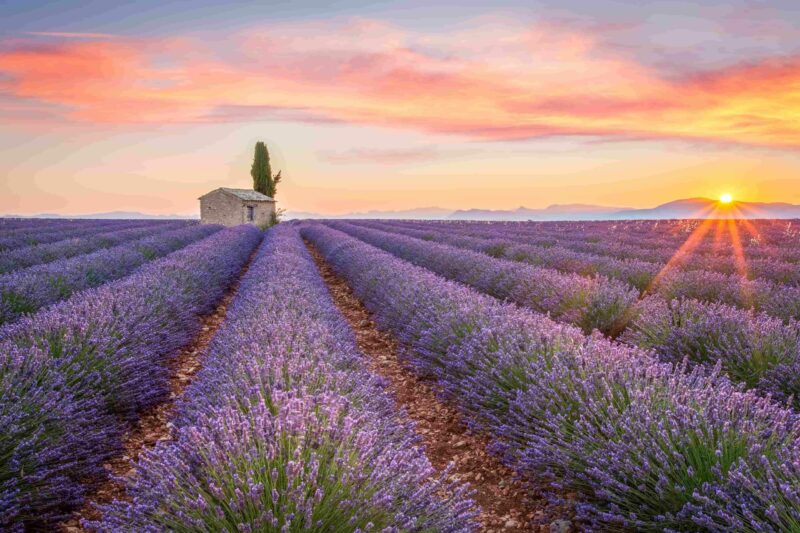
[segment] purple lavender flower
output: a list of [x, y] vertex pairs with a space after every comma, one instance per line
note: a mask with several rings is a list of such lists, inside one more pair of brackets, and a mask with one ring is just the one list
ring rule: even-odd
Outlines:
[[87, 236], [116, 229], [121, 229], [152, 224], [152, 221], [110, 220], [76, 220], [72, 221], [52, 220], [44, 220], [34, 225], [0, 233], [0, 251], [6, 251], [24, 247], [55, 242], [70, 238]]
[[175, 442], [165, 442], [139, 460], [136, 475], [127, 488], [132, 502], [116, 502], [103, 508], [103, 521], [92, 526], [104, 531], [177, 530], [258, 530], [305, 531], [356, 530], [461, 531], [472, 530], [473, 505], [462, 486], [451, 485], [435, 474], [412, 430], [383, 388], [383, 382], [365, 370], [352, 330], [333, 304], [324, 283], [294, 226], [283, 224], [270, 230], [211, 344], [204, 365], [180, 402]]
[[99, 251], [31, 267], [0, 276], [0, 325], [12, 322], [23, 316], [67, 297], [76, 292], [94, 287], [129, 274], [142, 265], [153, 259], [167, 254], [219, 231], [220, 226], [193, 225], [150, 236]]
[[45, 244], [34, 245], [0, 253], [0, 273], [5, 273], [43, 263], [93, 252], [99, 249], [112, 247], [123, 243], [195, 224], [188, 221], [154, 222], [150, 221], [144, 222], [139, 221], [123, 227], [118, 227], [109, 231], [105, 230], [82, 237], [75, 237]]
[[495, 448], [511, 466], [527, 476], [550, 478], [555, 489], [581, 495], [575, 511], [595, 529], [751, 531], [783, 531], [795, 528], [798, 478], [800, 419], [796, 413], [752, 391], [748, 392], [721, 374], [719, 364], [709, 371], [701, 364], [692, 369], [658, 361], [656, 354], [610, 341], [597, 334], [585, 339], [579, 331], [475, 292], [316, 222], [303, 227], [303, 235], [315, 244], [335, 270], [348, 281], [382, 327], [390, 330], [408, 346], [407, 357], [420, 371], [436, 379], [445, 392], [474, 424], [492, 433]]
[[587, 332], [597, 329], [608, 333], [622, 319], [626, 311], [638, 298], [637, 291], [620, 282], [601, 277], [587, 278], [574, 274], [565, 274], [552, 269], [541, 268], [493, 258], [480, 253], [458, 249], [448, 246], [340, 222], [329, 222], [331, 226], [342, 230], [372, 244], [448, 278], [467, 284], [498, 298], [510, 300], [563, 321], [578, 325]]
[[128, 277], [79, 293], [67, 300], [0, 329], [0, 463], [0, 495], [3, 511], [0, 527], [36, 526], [58, 520], [70, 507], [79, 504], [83, 490], [82, 483], [102, 475], [101, 463], [119, 447], [124, 418], [133, 418], [136, 412], [159, 401], [168, 393], [166, 359], [189, 340], [199, 326], [199, 315], [208, 312], [222, 295], [260, 239], [262, 233], [252, 227], [246, 226], [219, 231], [206, 239], [153, 262]]
[[[661, 296], [662, 290], [621, 311], [620, 292], [615, 286], [604, 290], [587, 288], [590, 278], [582, 283], [565, 283], [568, 277], [556, 278], [547, 270], [516, 269], [508, 263], [472, 253], [458, 253], [436, 244], [360, 226], [393, 228], [395, 223], [360, 222], [356, 224], [338, 222], [333, 225], [361, 239], [452, 279], [466, 283], [488, 294], [513, 301], [539, 312], [547, 313], [557, 320], [581, 326], [587, 331], [587, 324], [601, 326], [602, 331], [620, 334], [624, 342], [656, 351], [664, 361], [679, 363], [686, 357], [693, 364], [715, 365], [720, 359], [724, 371], [733, 379], [771, 394], [778, 399], [800, 398], [800, 378], [795, 370], [800, 368], [800, 325], [789, 317], [783, 320], [749, 310], [713, 302], [703, 302], [686, 298], [693, 293], [709, 299], [727, 291], [732, 302], [742, 293], [741, 286], [725, 283], [705, 283], [701, 280], [729, 280], [729, 276], [705, 271], [675, 272], [660, 285], [667, 293], [678, 289], [680, 280], [695, 279], [694, 287], [670, 303]], [[475, 246], [475, 238], [471, 243], [462, 236], [445, 240], [456, 245]], [[778, 302], [789, 301], [800, 305], [800, 298], [790, 291], [784, 293]], [[426, 230], [413, 233], [424, 240], [426, 234], [439, 241], [436, 231]], [[512, 244], [495, 249], [500, 256], [514, 249]], [[752, 282], [749, 287], [761, 286], [772, 290], [775, 286], [761, 282]], [[498, 240], [492, 240], [492, 246], [498, 246]], [[602, 285], [602, 278], [592, 278]], [[785, 303], [784, 309], [791, 309], [791, 305]]]

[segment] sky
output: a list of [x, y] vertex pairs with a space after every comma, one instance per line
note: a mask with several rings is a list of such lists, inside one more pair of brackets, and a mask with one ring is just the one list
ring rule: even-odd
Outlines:
[[451, 2], [262, 1], [226, 3], [206, 1], [0, 1], [0, 214], [80, 214], [119, 210], [158, 214], [198, 214], [197, 197], [216, 187], [251, 187], [250, 165], [256, 140], [268, 143], [274, 171], [283, 171], [277, 200], [288, 211], [330, 214], [429, 207], [506, 209], [577, 203], [647, 208], [679, 198], [732, 194], [737, 200], [800, 202], [800, 3], [787, 1], [630, 2], [602, 0]]

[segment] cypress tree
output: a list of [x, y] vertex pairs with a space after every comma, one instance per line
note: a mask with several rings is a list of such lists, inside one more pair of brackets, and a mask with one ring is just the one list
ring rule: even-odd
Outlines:
[[278, 183], [281, 181], [281, 170], [276, 175], [269, 180], [267, 189], [269, 192], [264, 194], [271, 197], [271, 198], [275, 198]]
[[251, 170], [251, 175], [253, 179], [253, 189], [269, 196], [268, 192], [272, 189], [274, 191], [272, 184], [271, 170], [268, 151], [264, 142], [260, 141], [255, 144], [254, 158]]
[[253, 179], [253, 189], [274, 199], [277, 189], [277, 185], [281, 180], [281, 174], [280, 170], [275, 176], [272, 177], [269, 153], [267, 147], [264, 142], [260, 141], [256, 143], [253, 163], [251, 169], [251, 175]]

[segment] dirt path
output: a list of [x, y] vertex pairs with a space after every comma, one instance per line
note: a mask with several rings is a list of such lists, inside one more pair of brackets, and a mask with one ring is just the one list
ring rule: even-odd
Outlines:
[[346, 281], [338, 277], [313, 246], [306, 242], [321, 272], [336, 305], [346, 318], [355, 332], [359, 348], [366, 355], [368, 369], [388, 380], [388, 390], [416, 424], [416, 428], [422, 439], [430, 461], [439, 472], [443, 470], [451, 463], [455, 463], [450, 475], [453, 480], [468, 481], [475, 492], [474, 497], [483, 510], [479, 518], [481, 531], [492, 532], [531, 531], [564, 533], [572, 530], [561, 509], [554, 508], [535, 490], [529, 489], [515, 477], [513, 471], [501, 464], [497, 458], [487, 453], [489, 437], [469, 431], [455, 407], [438, 398], [432, 385], [421, 380], [400, 361], [398, 341], [387, 333], [379, 330], [364, 306], [353, 294]]
[[123, 454], [114, 458], [104, 465], [109, 477], [100, 484], [96, 490], [89, 494], [82, 508], [73, 513], [72, 517], [60, 524], [60, 531], [71, 533], [89, 531], [80, 525], [82, 519], [97, 520], [102, 517], [94, 505], [109, 503], [116, 499], [121, 500], [126, 498], [124, 483], [112, 478], [134, 474], [134, 464], [142, 452], [154, 446], [157, 442], [170, 439], [172, 426], [170, 422], [177, 402], [201, 366], [201, 360], [205, 351], [217, 330], [224, 321], [228, 307], [237, 293], [241, 279], [250, 267], [258, 248], [256, 247], [236, 279], [230, 286], [214, 310], [201, 318], [201, 328], [195, 338], [174, 357], [170, 359], [168, 366], [170, 370], [170, 396], [166, 401], [143, 412], [137, 422], [126, 434], [123, 441]]

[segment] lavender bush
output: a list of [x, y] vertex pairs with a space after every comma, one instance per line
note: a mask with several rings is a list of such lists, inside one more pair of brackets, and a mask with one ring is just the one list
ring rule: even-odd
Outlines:
[[800, 378], [797, 371], [800, 360], [800, 329], [796, 323], [786, 324], [780, 320], [766, 315], [737, 309], [721, 304], [708, 304], [689, 299], [668, 301], [656, 296], [646, 298], [637, 304], [635, 318], [621, 337], [621, 341], [656, 350], [663, 360], [678, 363], [687, 357], [693, 362], [713, 367], [719, 360], [723, 369], [734, 381], [743, 382], [749, 387], [764, 390], [783, 400], [800, 392]]
[[0, 217], [0, 232], [4, 233], [10, 230], [35, 227], [45, 223], [50, 223], [55, 221], [51, 219], [23, 218], [5, 217]]
[[[684, 220], [665, 221], [612, 221], [508, 222], [479, 223], [462, 221], [454, 222], [428, 222], [422, 223], [434, 227], [477, 236], [502, 234], [518, 242], [547, 245], [563, 244], [577, 249], [621, 257], [634, 257], [655, 262], [664, 262], [674, 258], [676, 251], [692, 238], [691, 255], [678, 258], [680, 264], [690, 267], [689, 262], [720, 259], [726, 259], [730, 265], [737, 247], [741, 249], [748, 259], [769, 259], [794, 263], [800, 262], [800, 252], [792, 247], [800, 235], [796, 221], [786, 220], [730, 221]], [[400, 222], [405, 225], [418, 223]]]
[[102, 224], [107, 224], [124, 225], [134, 221], [130, 220], [109, 220], [87, 219], [13, 219], [0, 217], [0, 237], [12, 236], [26, 233], [39, 232], [43, 233], [54, 230], [70, 230], [96, 226]]
[[0, 325], [13, 322], [25, 314], [33, 313], [41, 308], [68, 297], [73, 293], [94, 287], [129, 274], [150, 260], [167, 254], [219, 231], [221, 227], [216, 225], [195, 225], [161, 233], [92, 253], [35, 266], [0, 276]]
[[378, 222], [360, 221], [356, 224], [382, 230], [437, 242], [484, 253], [493, 257], [528, 263], [569, 273], [576, 273], [583, 276], [593, 276], [598, 274], [626, 282], [641, 291], [647, 288], [663, 266], [658, 264], [634, 259], [621, 259], [576, 251], [560, 246], [548, 246], [524, 244], [508, 239], [499, 231], [482, 237], [478, 237], [445, 231], [436, 224], [425, 225], [419, 224], [415, 227], [409, 227], [392, 222]]
[[153, 225], [153, 221], [135, 220], [97, 220], [71, 221], [51, 220], [44, 224], [13, 230], [0, 235], [0, 251], [6, 251], [24, 247], [55, 242], [69, 238], [89, 236], [99, 232]]
[[[687, 221], [677, 221], [674, 226], [663, 221], [654, 223], [670, 228], [668, 233], [653, 231], [656, 225], [643, 232], [635, 230], [642, 221], [630, 222], [594, 222], [589, 230], [584, 222], [538, 223], [529, 224], [505, 223], [379, 222], [359, 222], [383, 229], [388, 228], [417, 231], [436, 232], [429, 237], [434, 240], [444, 234], [448, 238], [459, 238], [506, 241], [499, 246], [519, 246], [522, 253], [530, 256], [534, 263], [541, 259], [549, 262], [555, 260], [541, 254], [542, 249], [550, 249], [555, 256], [565, 255], [575, 260], [580, 267], [592, 270], [592, 262], [599, 269], [614, 269], [616, 261], [633, 262], [637, 268], [659, 271], [668, 261], [672, 270], [709, 270], [731, 275], [739, 274], [740, 266], [730, 237], [719, 238], [716, 231], [709, 232], [714, 241], [703, 240], [687, 254], [677, 254], [678, 250], [692, 234], [696, 227], [690, 225], [687, 231], [679, 231], [680, 225]], [[794, 285], [800, 284], [800, 275], [796, 268], [800, 253], [793, 251], [796, 246], [797, 234], [790, 229], [792, 221], [754, 221], [761, 233], [770, 235], [765, 241], [748, 247], [746, 242], [743, 251], [746, 257], [747, 276], [752, 279], [760, 278], [779, 283]], [[778, 230], [769, 226], [778, 222]], [[626, 280], [634, 285], [637, 278]]]
[[[800, 288], [762, 279], [748, 279], [740, 276], [733, 264], [733, 254], [724, 257], [724, 265], [714, 264], [709, 260], [691, 258], [665, 269], [666, 263], [647, 262], [630, 257], [620, 258], [573, 250], [560, 246], [543, 246], [517, 243], [502, 235], [501, 229], [490, 225], [482, 230], [481, 238], [438, 230], [443, 224], [420, 225], [423, 229], [415, 229], [389, 222], [359, 222], [358, 224], [385, 231], [389, 231], [481, 252], [496, 257], [529, 263], [585, 276], [602, 275], [625, 282], [641, 291], [661, 294], [665, 299], [692, 298], [710, 302], [720, 302], [747, 309], [752, 308], [786, 319], [800, 318]], [[791, 284], [795, 273], [800, 281], [800, 271], [796, 265], [761, 259], [752, 263], [752, 274], [771, 272], [766, 277], [780, 281], [788, 280]], [[613, 243], [601, 242], [600, 246]]]
[[142, 458], [128, 489], [132, 502], [116, 502], [103, 508], [103, 521], [92, 525], [103, 531], [463, 531], [471, 529], [472, 506], [461, 487], [446, 484], [434, 474], [412, 431], [383, 389], [381, 381], [364, 369], [352, 332], [331, 301], [321, 277], [292, 225], [281, 225], [270, 230], [206, 356], [206, 362], [179, 406], [176, 441], [162, 443]]
[[53, 243], [30, 246], [0, 253], [0, 274], [5, 273], [43, 263], [88, 253], [103, 248], [107, 248], [131, 241], [189, 225], [187, 221], [151, 223], [147, 225], [101, 232], [84, 237], [77, 237], [61, 240]]
[[199, 326], [199, 315], [210, 311], [261, 238], [261, 233], [249, 225], [220, 231], [201, 241], [149, 264], [131, 276], [80, 293], [63, 302], [0, 329], [0, 384], [4, 400], [0, 409], [0, 492], [5, 513], [0, 528], [46, 527], [82, 498], [85, 482], [97, 481], [103, 460], [118, 449], [125, 419], [133, 419], [137, 412], [163, 399], [168, 393], [168, 371], [163, 362], [191, 338]]
[[638, 292], [622, 283], [602, 277], [586, 278], [573, 274], [566, 274], [550, 269], [540, 268], [492, 258], [480, 253], [464, 250], [349, 224], [330, 222], [331, 225], [383, 249], [444, 276], [475, 287], [488, 294], [503, 299], [508, 299], [540, 312], [549, 314], [555, 318], [578, 325], [587, 332], [597, 329], [609, 333], [622, 319], [628, 308], [637, 300]]
[[510, 465], [526, 475], [549, 477], [558, 493], [577, 492], [582, 500], [576, 507], [580, 517], [597, 530], [635, 530], [786, 531], [796, 528], [800, 515], [796, 503], [798, 444], [800, 421], [794, 412], [732, 383], [717, 370], [708, 372], [700, 365], [691, 370], [658, 361], [653, 354], [610, 341], [597, 335], [585, 339], [578, 331], [454, 284], [335, 230], [316, 224], [304, 228], [303, 235], [315, 244], [338, 273], [346, 278], [381, 326], [392, 331], [410, 347], [407, 355], [419, 370], [437, 378], [446, 393], [476, 425], [492, 432], [496, 448]]
[[51, 522], [65, 516], [69, 509], [80, 504], [84, 490], [78, 482], [83, 476], [96, 477], [104, 473], [100, 465], [118, 446], [116, 421], [106, 413], [100, 398], [90, 396], [79, 398], [71, 391], [66, 377], [59, 373], [48, 354], [37, 348], [22, 349], [6, 344], [0, 351], [0, 464], [0, 530], [22, 531], [25, 524], [32, 525]]
[[[622, 347], [602, 342], [591, 351], [560, 358], [557, 364], [535, 368], [539, 376], [512, 402], [507, 419], [500, 429], [507, 439], [503, 448], [520, 469], [546, 473], [561, 490], [576, 490], [590, 498], [577, 506], [579, 516], [595, 527], [644, 530], [781, 531], [787, 525], [768, 517], [769, 505], [782, 507], [784, 502], [774, 493], [770, 504], [761, 508], [752, 505], [758, 495], [741, 489], [731, 470], [746, 467], [751, 480], [774, 478], [767, 465], [793, 457], [800, 425], [795, 414], [753, 393], [744, 393], [716, 371], [706, 375], [700, 366], [689, 374], [667, 364], [658, 364], [631, 357]], [[780, 483], [797, 483], [796, 477], [779, 475]], [[725, 502], [712, 500], [725, 493]]]
[[[735, 380], [769, 393], [781, 400], [800, 398], [800, 378], [794, 368], [800, 368], [800, 324], [789, 318], [786, 322], [766, 315], [721, 304], [684, 299], [669, 302], [657, 293], [632, 304], [628, 309], [614, 312], [615, 322], [606, 322], [605, 332], [620, 335], [622, 341], [655, 351], [667, 362], [679, 363], [686, 357], [691, 364], [700, 364], [712, 367], [720, 360], [725, 372]], [[597, 325], [601, 321], [592, 313], [599, 308], [601, 320], [609, 316], [607, 309], [617, 309], [618, 301], [613, 296], [617, 291], [597, 291], [592, 305], [575, 298], [577, 313], [551, 312], [559, 306], [542, 303], [561, 301], [545, 297], [545, 287], [537, 285], [540, 279], [524, 268], [516, 272], [507, 262], [476, 254], [462, 253], [416, 239], [336, 222], [337, 226], [362, 239], [450, 278], [463, 282], [493, 296], [505, 298], [539, 312], [549, 312], [557, 320], [581, 326], [587, 331], [586, 323]], [[565, 298], [571, 293], [565, 289], [559, 291], [559, 298]], [[604, 306], [603, 295], [612, 295], [608, 304]], [[789, 293], [785, 298], [793, 299]]]

